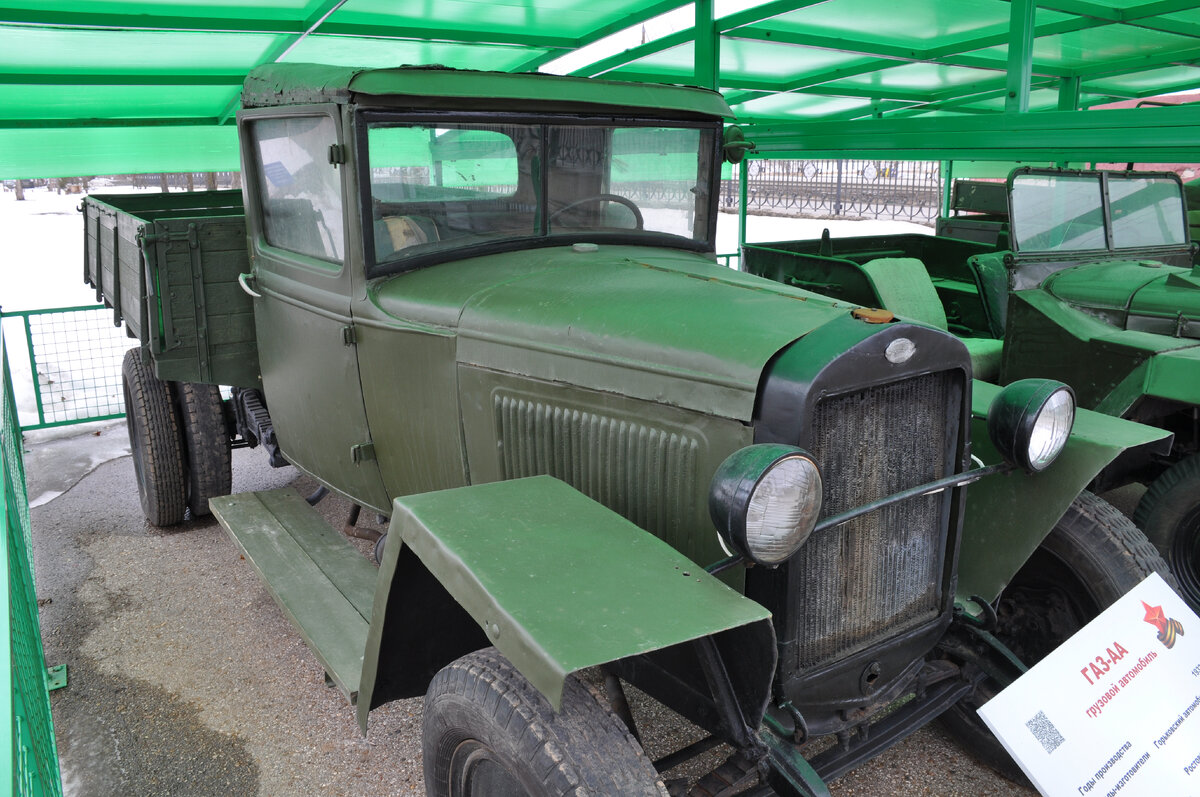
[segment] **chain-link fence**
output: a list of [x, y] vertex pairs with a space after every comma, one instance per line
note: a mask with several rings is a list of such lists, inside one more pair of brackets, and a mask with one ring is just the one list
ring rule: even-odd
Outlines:
[[[121, 378], [121, 366], [124, 353], [138, 342], [126, 336], [124, 328], [114, 326], [112, 312], [99, 305], [1, 313], [6, 335], [12, 347], [17, 387], [27, 389], [32, 384], [32, 395], [18, 394], [22, 431], [120, 417], [124, 414]], [[25, 357], [20, 356], [20, 340], [23, 336]]]
[[[936, 220], [941, 208], [940, 162], [859, 160], [755, 160], [740, 164], [748, 169], [747, 214], [822, 218], [839, 217], [850, 219], [894, 219], [929, 224]], [[722, 210], [736, 212], [739, 204], [738, 175], [736, 165], [733, 169], [733, 178], [722, 182], [720, 204]]]

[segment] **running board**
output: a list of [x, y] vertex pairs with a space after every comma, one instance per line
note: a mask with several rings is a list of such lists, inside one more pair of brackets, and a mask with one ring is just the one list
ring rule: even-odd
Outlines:
[[328, 677], [353, 704], [357, 700], [364, 652], [372, 609], [377, 569], [293, 490], [285, 488], [269, 491], [239, 494], [210, 499], [213, 514], [261, 577], [272, 596], [324, 667]]

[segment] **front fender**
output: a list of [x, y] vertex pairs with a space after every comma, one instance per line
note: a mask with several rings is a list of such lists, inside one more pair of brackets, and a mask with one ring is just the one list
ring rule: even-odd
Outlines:
[[[1045, 472], [1031, 475], [1018, 471], [988, 477], [968, 487], [958, 571], [957, 599], [961, 603], [972, 595], [993, 601], [1061, 518], [1077, 495], [1111, 462], [1125, 450], [1147, 446], [1151, 452], [1165, 454], [1170, 450], [1172, 435], [1163, 430], [1078, 408], [1070, 440], [1061, 455]], [[988, 465], [1002, 459], [989, 440], [986, 429], [987, 410], [1000, 387], [976, 380], [973, 384], [972, 413], [972, 453]]]
[[[392, 699], [422, 693], [434, 671], [463, 653], [488, 644], [496, 646], [557, 710], [567, 673], [625, 659], [734, 629], [754, 635], [757, 649], [775, 650], [769, 611], [731, 589], [665, 543], [557, 479], [540, 476], [397, 498], [379, 575], [358, 701], [359, 722], [365, 730], [368, 710]], [[756, 724], [767, 701], [774, 661], [769, 655], [752, 670], [743, 670], [741, 693], [752, 697], [751, 721]]]

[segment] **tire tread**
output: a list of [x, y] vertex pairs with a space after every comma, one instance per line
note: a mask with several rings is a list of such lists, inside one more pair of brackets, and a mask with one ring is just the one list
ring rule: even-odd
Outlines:
[[194, 518], [210, 514], [208, 503], [210, 498], [230, 494], [232, 486], [231, 448], [222, 410], [222, 400], [217, 385], [176, 382], [176, 389], [183, 429], [188, 479], [188, 506]]
[[[666, 795], [665, 787], [639, 744], [594, 691], [572, 676], [564, 682], [562, 709], [556, 713], [545, 698], [493, 647], [462, 657], [444, 668], [433, 678], [426, 696], [424, 727], [424, 765], [427, 790], [430, 795], [449, 795], [449, 753], [463, 738], [494, 737], [478, 739], [499, 754], [508, 754], [513, 762], [529, 767], [529, 774], [538, 780], [543, 795]], [[455, 717], [469, 717], [475, 728], [457, 728]]]
[[144, 515], [150, 524], [161, 527], [176, 525], [184, 519], [187, 503], [183, 447], [180, 418], [168, 384], [158, 379], [143, 360], [141, 350], [134, 347], [126, 353], [122, 366], [123, 383], [126, 402], [127, 427], [138, 476], [139, 497]]

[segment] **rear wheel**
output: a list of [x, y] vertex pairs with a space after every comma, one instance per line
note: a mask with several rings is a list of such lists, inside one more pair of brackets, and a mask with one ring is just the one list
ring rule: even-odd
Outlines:
[[1182, 596], [1192, 608], [1200, 611], [1200, 455], [1193, 455], [1178, 462], [1152, 482], [1136, 508], [1134, 521], [1157, 547], [1179, 582]]
[[127, 425], [141, 506], [146, 519], [154, 526], [171, 526], [183, 521], [187, 504], [185, 473], [180, 417], [167, 383], [158, 379], [143, 360], [141, 351], [135, 348], [125, 354], [122, 369], [122, 376]]
[[[1176, 583], [1152, 544], [1130, 520], [1105, 501], [1087, 492], [1081, 494], [1002, 593], [997, 608], [996, 637], [1012, 650], [1025, 665], [1033, 666], [1152, 572], [1158, 572], [1172, 587]], [[1024, 782], [1024, 775], [978, 716], [977, 709], [1011, 682], [988, 678], [971, 694], [942, 715], [943, 723], [955, 739], [977, 758], [1011, 779]]]
[[219, 388], [216, 385], [176, 382], [176, 390], [183, 428], [188, 479], [188, 505], [194, 518], [209, 514], [208, 499], [214, 497], [231, 493], [231, 445], [226, 427]]
[[526, 795], [667, 795], [666, 789], [644, 752], [623, 723], [583, 683], [571, 676], [565, 680], [561, 711], [555, 712], [547, 700], [495, 649], [489, 648], [462, 657], [441, 670], [433, 679], [426, 695], [423, 722], [424, 775], [428, 794], [443, 797], [522, 797]]

